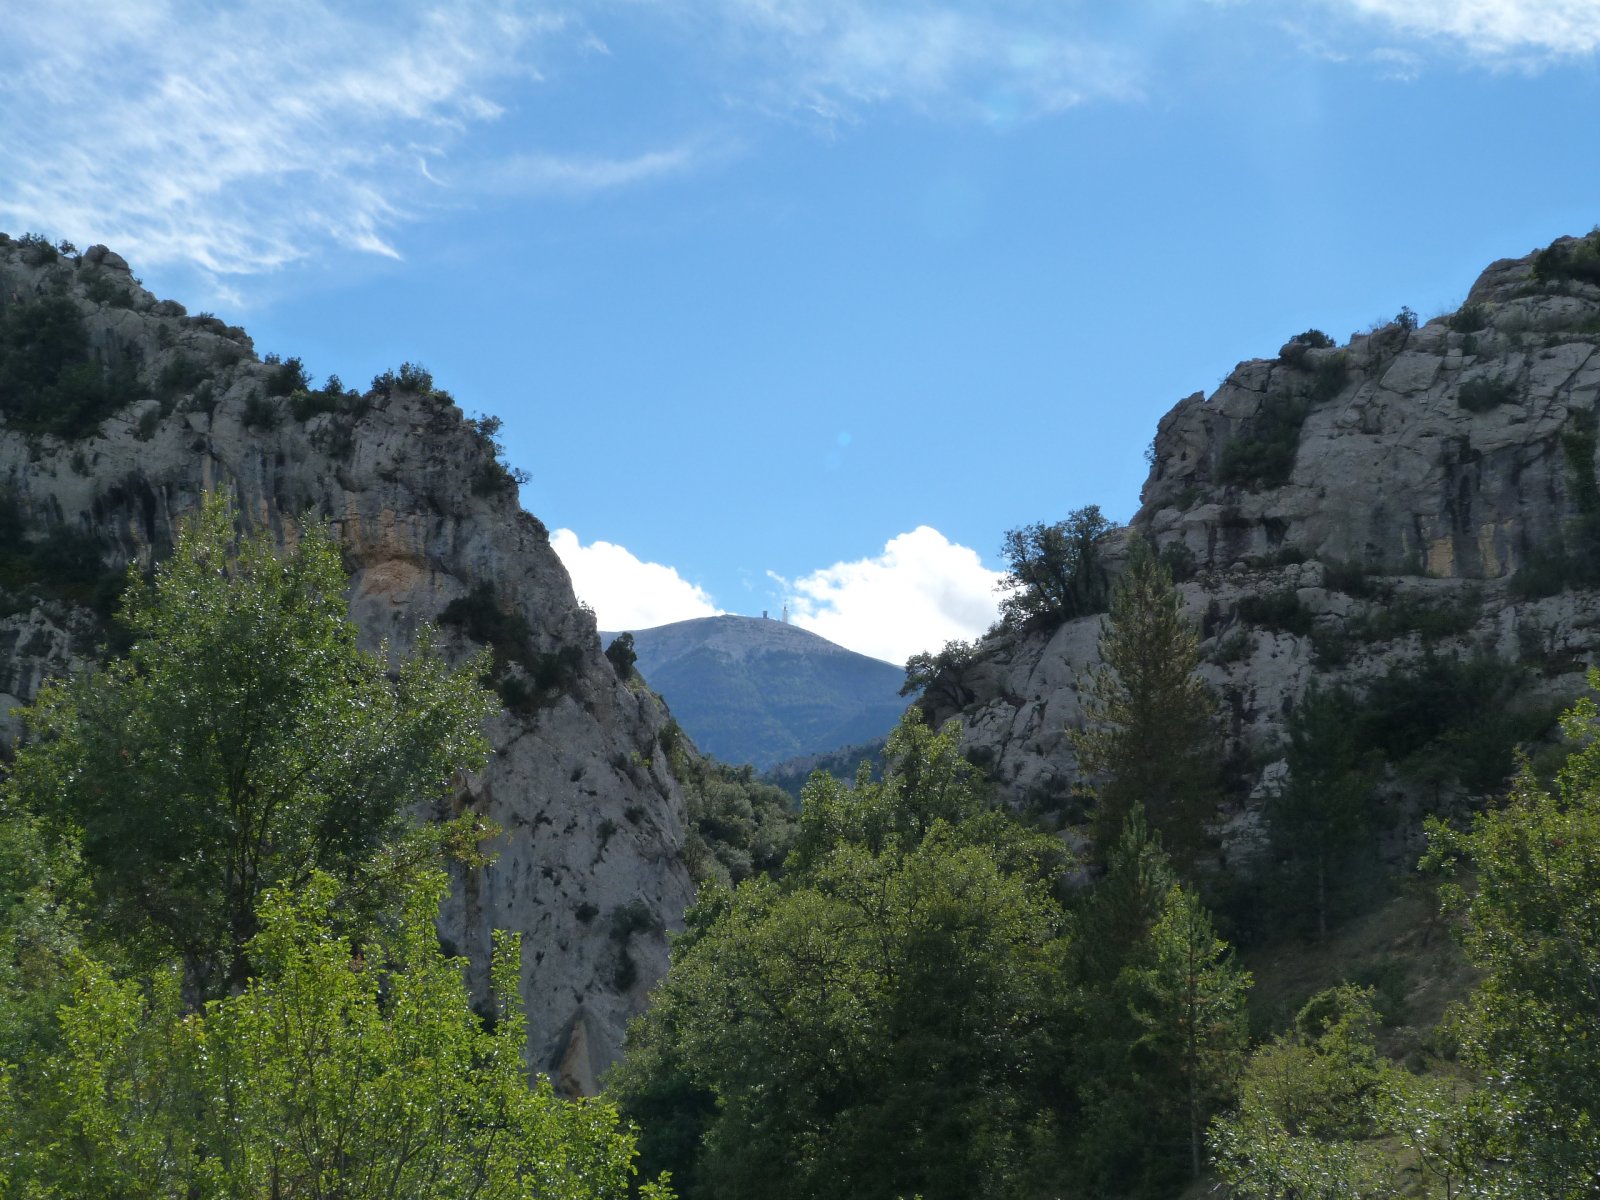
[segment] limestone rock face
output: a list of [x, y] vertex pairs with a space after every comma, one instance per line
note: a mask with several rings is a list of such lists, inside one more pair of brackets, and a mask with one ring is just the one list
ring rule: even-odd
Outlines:
[[[600, 650], [592, 613], [579, 605], [540, 522], [518, 508], [513, 480], [496, 461], [494, 444], [443, 393], [392, 386], [329, 408], [283, 394], [283, 364], [259, 361], [242, 331], [144, 292], [119, 256], [99, 246], [76, 258], [53, 258], [24, 243], [0, 239], [0, 306], [64, 296], [82, 312], [97, 361], [136, 373], [146, 395], [105, 419], [97, 432], [72, 438], [0, 428], [0, 488], [31, 545], [71, 536], [92, 541], [107, 571], [150, 559], [171, 544], [176, 522], [214, 488], [230, 493], [247, 521], [291, 541], [305, 518], [330, 522], [353, 569], [349, 606], [367, 647], [404, 647], [452, 601], [487, 583], [500, 606], [526, 620], [534, 653], [565, 653], [563, 682], [544, 702], [501, 713], [490, 732], [495, 752], [483, 774], [466, 782], [457, 804], [479, 810], [503, 830], [492, 866], [461, 874], [438, 922], [443, 940], [472, 961], [474, 986], [483, 989], [493, 929], [523, 936], [522, 990], [530, 1022], [530, 1061], [573, 1091], [594, 1092], [597, 1076], [618, 1054], [625, 1024], [667, 965], [664, 930], [680, 921], [693, 887], [681, 860], [683, 797], [656, 742], [669, 717], [653, 695], [621, 684]], [[41, 681], [91, 661], [101, 623], [78, 596], [23, 591], [8, 597], [0, 626], [0, 709], [33, 699]], [[459, 628], [445, 627], [441, 643], [459, 657], [477, 649]], [[625, 908], [635, 920], [611, 922]]]
[[[1358, 682], [1420, 655], [1425, 632], [1433, 652], [1460, 655], [1485, 651], [1535, 667], [1534, 692], [1551, 699], [1574, 698], [1600, 647], [1600, 593], [1528, 586], [1516, 573], [1546, 568], [1570, 551], [1589, 508], [1600, 508], [1594, 430], [1600, 380], [1600, 287], [1574, 280], [1539, 280], [1531, 257], [1494, 263], [1481, 276], [1462, 311], [1418, 326], [1402, 320], [1354, 337], [1341, 348], [1322, 338], [1293, 339], [1276, 360], [1242, 362], [1210, 397], [1198, 393], [1179, 402], [1159, 423], [1152, 467], [1132, 529], [1194, 563], [1194, 576], [1180, 585], [1187, 613], [1202, 631], [1203, 674], [1220, 699], [1227, 735], [1241, 758], [1255, 757], [1258, 777], [1282, 771], [1270, 761], [1294, 704], [1311, 680]], [[990, 635], [961, 681], [975, 699], [960, 712], [968, 754], [992, 768], [1008, 796], [1017, 803], [1062, 796], [1079, 780], [1067, 730], [1083, 722], [1078, 683], [1096, 662], [1100, 618], [1091, 616], [1048, 633]], [[1298, 614], [1291, 630], [1250, 618], [1246, 598], [1276, 598]], [[1278, 459], [1264, 446], [1277, 435], [1285, 443]], [[1399, 614], [1440, 614], [1431, 625]]]

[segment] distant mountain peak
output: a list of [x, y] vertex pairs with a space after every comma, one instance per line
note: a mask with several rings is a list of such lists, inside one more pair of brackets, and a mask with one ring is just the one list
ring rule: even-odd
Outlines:
[[[813, 632], [771, 617], [752, 617], [734, 614], [722, 614], [671, 623], [646, 629], [630, 630], [637, 642], [645, 637], [658, 647], [656, 656], [669, 656], [673, 648], [704, 648], [727, 656], [734, 661], [745, 661], [749, 656], [782, 650], [815, 655], [847, 655], [882, 662], [843, 647]], [[899, 673], [900, 668], [893, 663], [882, 663]], [[602, 639], [612, 638], [617, 634], [603, 633]]]
[[666, 700], [678, 722], [701, 749], [723, 761], [736, 764], [748, 762], [761, 769], [797, 756], [830, 752], [847, 745], [873, 741], [890, 731], [907, 704], [898, 692], [905, 676], [901, 667], [851, 651], [809, 631], [777, 619], [724, 614], [633, 631], [638, 671]]

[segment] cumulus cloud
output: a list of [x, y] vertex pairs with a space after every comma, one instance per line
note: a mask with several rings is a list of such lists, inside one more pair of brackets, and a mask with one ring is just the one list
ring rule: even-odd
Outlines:
[[1335, 10], [1385, 25], [1405, 36], [1448, 41], [1476, 56], [1489, 59], [1550, 59], [1593, 55], [1600, 46], [1600, 0], [1345, 0], [1323, 0]]
[[574, 531], [557, 528], [551, 535], [551, 544], [569, 572], [577, 598], [594, 608], [600, 629], [617, 631], [642, 629], [683, 620], [716, 615], [721, 612], [702, 588], [682, 578], [673, 567], [641, 560], [622, 546], [600, 540], [584, 546]]
[[881, 555], [850, 562], [840, 562], [792, 581], [772, 576], [786, 591], [792, 622], [848, 648], [898, 665], [915, 653], [939, 649], [949, 639], [972, 639], [985, 631], [999, 615], [995, 588], [1002, 574], [985, 568], [975, 550], [954, 543], [928, 525], [889, 539]]

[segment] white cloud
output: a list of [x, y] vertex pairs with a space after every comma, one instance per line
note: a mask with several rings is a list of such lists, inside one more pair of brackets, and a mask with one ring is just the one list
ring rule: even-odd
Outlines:
[[700, 164], [704, 156], [700, 146], [685, 144], [671, 149], [648, 152], [628, 158], [523, 154], [511, 156], [497, 167], [494, 176], [494, 185], [501, 190], [533, 194], [581, 195], [633, 185], [657, 178], [684, 174]]
[[1095, 41], [1072, 28], [1068, 6], [905, 2], [901, 0], [724, 0], [717, 6], [663, 2], [701, 16], [712, 12], [725, 53], [740, 66], [742, 83], [731, 89], [738, 95], [752, 77], [768, 81], [757, 100], [779, 110], [809, 113], [830, 121], [854, 119], [859, 108], [895, 102], [926, 110], [963, 110], [999, 122], [1053, 113], [1095, 97], [1127, 98], [1139, 94], [1138, 73], [1128, 53]]
[[[22, 12], [8, 12], [0, 52], [0, 110], [9, 113], [0, 142], [0, 229], [35, 229], [113, 245], [134, 263], [190, 263], [215, 276], [259, 274], [334, 246], [399, 258], [396, 231], [430, 206], [464, 203], [481, 180], [462, 170], [463, 183], [444, 184], [437, 166], [474, 128], [503, 119], [505, 110], [487, 92], [509, 79], [538, 79], [533, 60], [561, 38], [574, 43], [574, 53], [592, 53], [593, 38], [573, 21], [512, 0], [442, 0], [430, 5], [388, 5], [362, 10], [330, 0], [253, 0], [221, 7], [198, 0], [21, 0]], [[684, 151], [620, 161], [537, 159], [538, 173], [570, 192], [617, 186], [671, 168]]]
[[1405, 36], [1451, 41], [1475, 56], [1488, 59], [1534, 60], [1588, 56], [1600, 48], [1600, 0], [1324, 0], [1335, 9], [1389, 26]]
[[975, 550], [953, 543], [928, 525], [890, 539], [879, 556], [825, 567], [792, 582], [773, 576], [787, 590], [792, 622], [848, 648], [898, 665], [917, 652], [937, 650], [950, 639], [971, 639], [983, 633], [999, 615], [995, 588], [1002, 574], [985, 568]]
[[716, 615], [721, 612], [702, 588], [682, 578], [672, 566], [642, 561], [622, 546], [600, 540], [583, 547], [576, 533], [568, 529], [556, 529], [549, 540], [571, 576], [576, 595], [595, 610], [600, 629], [614, 631], [635, 630], [683, 620]]
[[[220, 292], [223, 279], [264, 273], [336, 248], [401, 258], [404, 228], [421, 216], [494, 194], [584, 195], [686, 173], [737, 150], [737, 141], [695, 133], [630, 155], [579, 144], [568, 153], [500, 153], [485, 135], [487, 127], [530, 120], [513, 87], [544, 79], [539, 66], [609, 58], [624, 72], [648, 55], [681, 65], [708, 94], [755, 111], [848, 120], [871, 106], [896, 103], [926, 112], [970, 112], [1000, 122], [1061, 110], [1089, 96], [1131, 93], [1130, 72], [1117, 54], [1075, 35], [1057, 8], [887, 0], [587, 0], [555, 7], [555, 0], [414, 0], [361, 6], [330, 0], [12, 0], [0, 47], [0, 228], [106, 242], [137, 264], [197, 266]], [[665, 43], [631, 51], [626, 63], [589, 25], [645, 23], [646, 14], [666, 15]], [[541, 132], [518, 124], [513, 133], [526, 148]]]

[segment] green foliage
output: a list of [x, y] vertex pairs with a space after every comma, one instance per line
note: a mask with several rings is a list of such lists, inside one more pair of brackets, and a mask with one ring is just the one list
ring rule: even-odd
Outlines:
[[1319, 329], [1313, 328], [1293, 337], [1292, 341], [1306, 346], [1313, 349], [1324, 349], [1333, 347], [1335, 343], [1332, 338]]
[[1266, 814], [1270, 851], [1278, 876], [1280, 902], [1273, 907], [1280, 920], [1314, 915], [1317, 935], [1326, 936], [1330, 911], [1342, 911], [1348, 893], [1370, 884], [1356, 868], [1381, 822], [1382, 810], [1375, 793], [1383, 757], [1367, 740], [1370, 731], [1362, 726], [1360, 705], [1347, 691], [1324, 691], [1313, 685], [1301, 698], [1289, 720], [1288, 784], [1267, 799]]
[[1482, 595], [1475, 587], [1459, 589], [1453, 598], [1440, 601], [1422, 594], [1411, 593], [1397, 594], [1390, 588], [1381, 603], [1360, 618], [1347, 622], [1346, 629], [1349, 636], [1359, 641], [1383, 642], [1414, 634], [1427, 643], [1467, 634], [1475, 627], [1482, 610]]
[[1187, 863], [1205, 842], [1205, 822], [1213, 815], [1218, 797], [1219, 764], [1216, 751], [1215, 704], [1196, 672], [1199, 663], [1197, 631], [1181, 616], [1181, 600], [1166, 570], [1142, 538], [1131, 541], [1127, 570], [1115, 586], [1109, 619], [1104, 623], [1099, 648], [1103, 666], [1091, 672], [1084, 689], [1086, 728], [1071, 734], [1081, 772], [1096, 783], [1095, 835], [1102, 848], [1118, 835], [1130, 811], [1140, 805], [1180, 859]]
[[525, 470], [508, 466], [503, 460], [504, 447], [497, 437], [502, 425], [501, 418], [493, 416], [481, 416], [467, 420], [466, 424], [476, 436], [480, 444], [488, 453], [475, 469], [470, 484], [473, 494], [483, 496], [516, 493], [518, 488], [528, 483], [531, 478]]
[[152, 958], [181, 958], [189, 987], [202, 996], [219, 996], [248, 978], [258, 902], [266, 889], [302, 885], [314, 870], [327, 871], [344, 883], [343, 904], [367, 912], [387, 896], [365, 865], [398, 838], [414, 805], [443, 795], [452, 770], [481, 760], [487, 748], [477, 727], [491, 709], [470, 671], [450, 672], [424, 641], [393, 673], [384, 658], [360, 651], [342, 599], [346, 581], [337, 549], [323, 532], [308, 530], [292, 554], [279, 554], [265, 531], [234, 542], [231, 508], [213, 498], [182, 529], [173, 556], [147, 584], [132, 576], [120, 615], [134, 641], [126, 659], [76, 679], [47, 684], [25, 716], [34, 739], [20, 751], [9, 784], [16, 801], [62, 830], [77, 830], [92, 879], [99, 928]]
[[258, 394], [253, 394], [245, 399], [241, 414], [241, 420], [246, 427], [270, 432], [280, 423], [281, 411], [276, 401], [269, 397]]
[[267, 396], [287, 397], [295, 392], [309, 389], [310, 378], [301, 360], [297, 356], [285, 360], [276, 354], [267, 354], [263, 360], [263, 364], [272, 368], [268, 373], [266, 385]]
[[168, 361], [158, 373], [154, 395], [167, 406], [179, 396], [191, 392], [209, 376], [204, 364], [180, 352]]
[[901, 696], [916, 695], [918, 704], [932, 713], [959, 713], [971, 700], [974, 694], [964, 681], [963, 674], [973, 664], [976, 646], [958, 639], [947, 641], [942, 650], [936, 653], [922, 652], [911, 656], [905, 664], [906, 678], [899, 692]]
[[1464, 382], [1457, 391], [1457, 399], [1460, 407], [1470, 412], [1478, 413], [1488, 411], [1503, 404], [1517, 403], [1518, 390], [1514, 381], [1509, 379], [1483, 376]]
[[1279, 487], [1287, 483], [1292, 473], [1301, 430], [1310, 408], [1306, 400], [1280, 394], [1265, 396], [1257, 415], [1246, 423], [1245, 430], [1224, 445], [1218, 461], [1217, 478], [1223, 484], [1241, 486], [1254, 490]]
[[17, 245], [21, 248], [23, 261], [29, 266], [38, 266], [53, 263], [59, 258], [59, 251], [44, 235], [34, 232], [26, 232], [17, 238]]
[[1488, 323], [1488, 310], [1485, 304], [1476, 301], [1465, 304], [1448, 318], [1448, 326], [1452, 331], [1464, 334], [1474, 333], [1486, 327]]
[[1178, 884], [1167, 858], [1136, 807], [1110, 851], [1107, 872], [1075, 916], [1070, 969], [1081, 1030], [1067, 1070], [1074, 1081], [1080, 1122], [1072, 1162], [1089, 1195], [1167, 1196], [1200, 1174], [1202, 1133], [1212, 1116], [1230, 1099], [1246, 1046], [1244, 997], [1251, 980], [1233, 962], [1196, 897]]
[[670, 1166], [685, 1195], [944, 1197], [1013, 1194], [1027, 1154], [1033, 1111], [1024, 1086], [1053, 994], [1049, 967], [1059, 919], [1041, 870], [1058, 852], [987, 808], [976, 773], [958, 756], [953, 733], [935, 735], [909, 717], [890, 739], [888, 777], [848, 790], [819, 775], [807, 789], [801, 835], [780, 883], [753, 877], [731, 892], [711, 890], [692, 913], [655, 1006], [630, 1034], [630, 1052], [613, 1083], [630, 1115], [676, 1112], [680, 1123], [642, 1147], [649, 1168]]
[[[1562, 720], [1566, 734], [1578, 744], [1548, 792], [1525, 766], [1504, 804], [1478, 815], [1466, 831], [1431, 820], [1425, 867], [1464, 874], [1441, 888], [1447, 912], [1458, 919], [1466, 955], [1480, 974], [1476, 988], [1450, 1019], [1450, 1036], [1478, 1084], [1470, 1089], [1444, 1072], [1415, 1077], [1376, 1053], [1372, 994], [1347, 987], [1318, 997], [1302, 1012], [1294, 1030], [1257, 1052], [1245, 1074], [1238, 1109], [1214, 1126], [1213, 1144], [1221, 1177], [1239, 1197], [1459, 1197], [1572, 1200], [1592, 1195], [1600, 1142], [1593, 1115], [1600, 1107], [1600, 933], [1592, 914], [1600, 880], [1600, 706], [1585, 698]], [[1590, 687], [1600, 687], [1600, 672], [1590, 671]]]
[[[1595, 736], [1600, 710], [1586, 697], [1562, 721], [1568, 736], [1580, 743], [1560, 773], [1554, 793], [1544, 791], [1525, 770], [1504, 805], [1479, 816], [1469, 831], [1457, 833], [1436, 822], [1430, 829], [1430, 865], [1464, 862], [1472, 868], [1473, 888], [1449, 885], [1446, 903], [1463, 918], [1465, 952], [1484, 976], [1459, 1018], [1463, 1057], [1492, 1082], [1467, 1110], [1468, 1127], [1485, 1150], [1485, 1175], [1494, 1195], [1565, 1198], [1591, 1194], [1595, 1163], [1600, 1160], [1600, 1135], [1592, 1115], [1600, 1109], [1600, 930], [1593, 918], [1594, 897], [1600, 893], [1600, 755]], [[1590, 670], [1590, 687], [1600, 686], [1600, 674]]]
[[410, 893], [397, 921], [377, 928], [362, 943], [329, 933], [340, 924], [338, 882], [316, 872], [298, 890], [263, 894], [259, 930], [248, 950], [262, 971], [238, 992], [186, 1013], [178, 973], [160, 970], [147, 981], [121, 980], [94, 960], [79, 960], [69, 1000], [60, 1008], [62, 1043], [42, 1061], [12, 1068], [9, 1119], [0, 1130], [9, 1177], [0, 1187], [6, 1196], [135, 1196], [179, 1200], [231, 1200], [303, 1195], [360, 1198], [552, 1197], [567, 1200], [622, 1196], [631, 1173], [631, 1143], [607, 1105], [562, 1103], [543, 1079], [529, 1087], [520, 1057], [526, 1032], [514, 998], [518, 956], [510, 942], [497, 942], [493, 975], [500, 1003], [492, 1032], [472, 1012], [462, 978], [463, 962], [441, 954], [432, 919], [445, 890], [443, 873], [431, 872]]
[[1323, 564], [1323, 585], [1327, 588], [1354, 597], [1365, 597], [1373, 593], [1372, 572], [1363, 564], [1355, 561], [1325, 560]]
[[582, 671], [583, 648], [569, 642], [545, 653], [536, 648], [531, 627], [521, 612], [500, 604], [492, 581], [479, 582], [467, 595], [451, 601], [440, 614], [440, 625], [461, 627], [469, 638], [488, 646], [492, 653], [492, 674], [504, 705], [515, 712], [531, 713], [566, 690]]
[[634, 639], [631, 633], [625, 632], [618, 635], [605, 649], [605, 656], [611, 664], [619, 679], [626, 681], [634, 675], [637, 656], [634, 646]]
[[1296, 1017], [1295, 1028], [1254, 1053], [1244, 1073], [1237, 1110], [1214, 1123], [1211, 1142], [1219, 1175], [1239, 1200], [1365, 1200], [1405, 1195], [1458, 1197], [1470, 1152], [1451, 1126], [1456, 1090], [1446, 1081], [1412, 1076], [1377, 1054], [1374, 1032], [1377, 1021], [1369, 993], [1347, 985], [1315, 996]]
[[1102, 547], [1112, 528], [1096, 506], [1092, 505], [1073, 511], [1065, 521], [1050, 525], [1037, 523], [1005, 532], [1001, 553], [1008, 571], [999, 588], [1005, 595], [1001, 603], [1002, 618], [1007, 624], [1024, 628], [1049, 628], [1071, 619], [1103, 611], [1109, 599], [1109, 582], [1102, 560]]
[[1309, 636], [1313, 628], [1313, 614], [1294, 591], [1285, 590], [1271, 593], [1253, 593], [1241, 598], [1234, 609], [1239, 621], [1261, 628], [1303, 637]]
[[291, 554], [277, 555], [264, 535], [234, 542], [228, 507], [215, 499], [182, 528], [174, 558], [127, 598], [132, 655], [97, 674], [46, 687], [27, 716], [33, 731], [0, 795], [0, 1197], [19, 1200], [98, 1196], [178, 1200], [278, 1200], [285, 1196], [621, 1200], [632, 1176], [633, 1141], [607, 1105], [560, 1102], [545, 1080], [527, 1081], [516, 946], [497, 939], [491, 972], [496, 1009], [486, 1022], [469, 1003], [462, 961], [442, 954], [433, 922], [448, 885], [437, 851], [453, 838], [460, 857], [481, 832], [456, 823], [429, 832], [398, 829], [413, 805], [443, 796], [448, 775], [483, 760], [478, 724], [494, 707], [465, 672], [448, 672], [423, 643], [400, 665], [358, 652], [344, 609], [337, 549], [313, 529]]
[[289, 395], [289, 411], [295, 420], [303, 423], [320, 414], [342, 414], [352, 418], [359, 418], [367, 408], [366, 399], [353, 389], [347, 389], [337, 374], [330, 374], [321, 389], [311, 390], [306, 387], [298, 387]]
[[135, 302], [131, 288], [124, 284], [120, 284], [111, 276], [98, 270], [89, 275], [85, 287], [85, 293], [89, 299], [95, 303], [123, 309], [133, 308]]
[[772, 784], [756, 780], [751, 765], [732, 766], [688, 755], [687, 750], [670, 754], [674, 774], [684, 789], [690, 829], [685, 841], [685, 859], [696, 880], [731, 886], [751, 876], [777, 874], [791, 850], [799, 827], [790, 794]]
[[386, 398], [396, 391], [411, 393], [438, 404], [448, 404], [452, 402], [449, 393], [436, 388], [430, 372], [422, 365], [404, 361], [397, 372], [393, 369], [388, 369], [373, 377], [371, 389]]
[[20, 498], [13, 488], [0, 487], [0, 587], [9, 592], [57, 598], [93, 608], [107, 616], [121, 581], [121, 573], [108, 570], [102, 561], [103, 548], [95, 536], [66, 524], [52, 526], [31, 537]]
[[1557, 594], [1568, 586], [1591, 587], [1600, 582], [1600, 481], [1596, 474], [1595, 458], [1597, 445], [1596, 418], [1592, 411], [1575, 412], [1560, 436], [1560, 445], [1567, 468], [1568, 488], [1578, 516], [1568, 522], [1559, 544], [1532, 549], [1509, 583], [1514, 594], [1527, 599]]
[[1195, 554], [1186, 544], [1179, 540], [1173, 540], [1162, 546], [1158, 557], [1161, 564], [1175, 583], [1182, 583], [1191, 579], [1196, 575], [1198, 568]]
[[1558, 242], [1542, 250], [1535, 256], [1532, 271], [1534, 279], [1546, 283], [1570, 280], [1590, 284], [1600, 284], [1600, 232], [1592, 232], [1583, 238]]
[[112, 365], [99, 361], [92, 351], [86, 326], [76, 304], [66, 297], [48, 296], [0, 307], [0, 416], [11, 428], [30, 433], [48, 433], [72, 440], [95, 434], [104, 418], [147, 395], [131, 359]]

